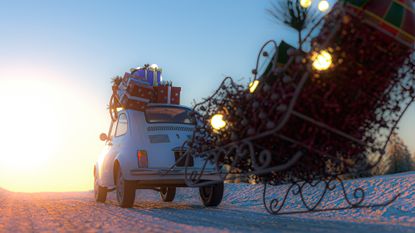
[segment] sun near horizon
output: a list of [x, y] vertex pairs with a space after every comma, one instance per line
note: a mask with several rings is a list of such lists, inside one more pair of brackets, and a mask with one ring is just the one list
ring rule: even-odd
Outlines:
[[[25, 69], [4, 69], [0, 71], [0, 105], [2, 109], [0, 117], [2, 131], [0, 135], [0, 187], [12, 191], [20, 192], [69, 191], [81, 191], [90, 190], [92, 185], [92, 172], [93, 162], [97, 156], [96, 152], [99, 146], [97, 134], [105, 117], [101, 120], [94, 97], [83, 88], [67, 81], [71, 79], [60, 72], [54, 72], [52, 67], [25, 66]], [[100, 107], [105, 110], [105, 105]]]

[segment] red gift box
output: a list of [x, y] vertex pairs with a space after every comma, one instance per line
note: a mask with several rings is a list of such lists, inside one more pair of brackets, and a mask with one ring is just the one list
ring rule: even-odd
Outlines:
[[127, 94], [125, 94], [122, 98], [121, 103], [124, 109], [131, 109], [141, 111], [145, 111], [147, 107], [147, 105], [150, 101], [150, 99], [143, 98], [131, 96]]
[[128, 84], [127, 89], [127, 93], [132, 96], [147, 99], [150, 101], [153, 99], [154, 95], [154, 90], [152, 86], [144, 85], [134, 81], [131, 81], [134, 79], [130, 79], [130, 81]]
[[155, 93], [155, 102], [158, 103], [177, 104], [177, 105], [180, 104], [180, 97], [181, 87], [163, 86], [156, 86], [158, 87], [154, 87]]

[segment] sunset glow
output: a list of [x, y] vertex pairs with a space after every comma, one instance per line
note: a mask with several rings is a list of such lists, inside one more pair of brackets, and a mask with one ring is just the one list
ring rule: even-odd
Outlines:
[[[5, 123], [3, 126], [4, 133], [0, 135], [0, 139], [4, 144], [2, 150], [1, 164], [20, 172], [37, 170], [42, 167], [53, 154], [56, 153], [60, 139], [59, 128], [59, 112], [55, 111], [56, 107], [56, 98], [48, 98], [48, 95], [52, 96], [54, 95], [52, 87], [29, 81], [22, 82], [11, 82], [1, 85], [1, 92], [5, 94], [9, 97], [8, 101], [3, 100], [2, 107], [7, 110], [5, 114], [0, 115], [1, 122]], [[17, 93], [14, 87], [19, 87]]]
[[[62, 191], [84, 189], [90, 186], [91, 178], [86, 172], [92, 169], [92, 161], [99, 155], [91, 152], [95, 141], [88, 137], [96, 134], [88, 129], [88, 121], [97, 114], [92, 112], [91, 106], [81, 89], [76, 89], [66, 82], [58, 82], [60, 75], [50, 73], [51, 77], [44, 77], [47, 71], [38, 69], [38, 71], [31, 69], [29, 73], [19, 72], [15, 75], [2, 73], [0, 83], [0, 105], [3, 109], [0, 119], [3, 124], [2, 131], [0, 135], [1, 148], [0, 159], [0, 181], [1, 187], [14, 191], [34, 192], [39, 191]], [[91, 140], [90, 146], [79, 148], [85, 140]], [[77, 170], [82, 167], [89, 167], [91, 169]]]

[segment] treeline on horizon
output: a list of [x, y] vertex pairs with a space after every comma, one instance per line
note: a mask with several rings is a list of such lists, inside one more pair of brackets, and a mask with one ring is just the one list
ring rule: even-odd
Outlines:
[[[358, 178], [392, 174], [411, 171], [415, 171], [415, 152], [411, 153], [408, 147], [403, 140], [397, 133], [393, 133], [387, 146], [386, 151], [377, 165], [370, 170], [361, 173], [357, 175], [350, 175], [340, 176], [344, 179], [353, 179]], [[249, 183], [254, 184], [258, 182], [254, 179], [245, 177], [243, 178], [236, 174], [232, 174], [227, 178], [232, 178], [226, 183]], [[377, 161], [378, 156], [370, 157], [368, 162], [373, 164], [375, 160]], [[326, 165], [330, 167], [330, 164]]]
[[415, 170], [415, 151], [412, 155], [408, 147], [405, 143], [397, 134], [393, 134], [389, 143], [385, 154], [382, 159], [377, 166], [373, 168], [370, 172], [372, 176], [381, 175], [392, 174], [397, 173], [411, 171]]

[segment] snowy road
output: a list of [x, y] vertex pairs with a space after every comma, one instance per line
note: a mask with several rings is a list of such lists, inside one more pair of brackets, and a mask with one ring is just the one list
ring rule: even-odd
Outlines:
[[[372, 197], [368, 197], [368, 201], [377, 201], [385, 199], [400, 191], [401, 197], [390, 206], [374, 209], [358, 209], [335, 212], [326, 212], [298, 215], [271, 216], [263, 210], [261, 196], [262, 186], [229, 184], [225, 186], [225, 194], [224, 201], [219, 208], [207, 209], [202, 207], [198, 198], [196, 190], [186, 189], [180, 189], [174, 203], [163, 203], [159, 201], [158, 193], [148, 190], [137, 190], [137, 200], [133, 209], [122, 209], [116, 206], [112, 193], [106, 204], [98, 204], [93, 201], [93, 196], [92, 192], [76, 193], [43, 193], [29, 194], [8, 192], [0, 189], [0, 232], [149, 232], [355, 232], [415, 232], [415, 173], [407, 173], [398, 175], [354, 181], [349, 184], [356, 183], [370, 191], [367, 195], [378, 194]], [[326, 199], [324, 205], [340, 204], [340, 199], [335, 195]]]

